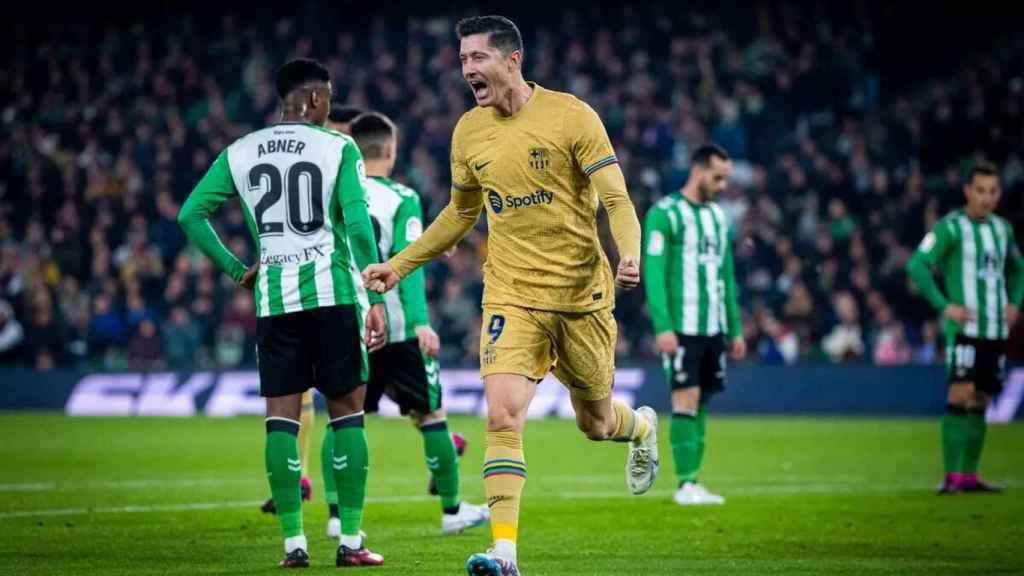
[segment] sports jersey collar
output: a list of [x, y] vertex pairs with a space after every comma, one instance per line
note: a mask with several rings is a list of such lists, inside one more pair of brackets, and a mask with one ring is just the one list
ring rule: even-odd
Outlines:
[[527, 81], [527, 83], [532, 89], [532, 93], [521, 109], [511, 116], [503, 116], [499, 114], [496, 108], [492, 107], [491, 113], [494, 118], [495, 119], [500, 122], [506, 122], [514, 120], [523, 115], [525, 112], [537, 98], [540, 92], [545, 90], [538, 84], [532, 81]]
[[993, 219], [994, 213], [985, 218], [979, 219], [972, 216], [967, 212], [966, 207], [959, 210], [960, 214], [967, 218], [971, 222], [979, 224], [984, 224], [989, 222]]
[[690, 199], [684, 194], [680, 191], [677, 193], [680, 198], [694, 208], [699, 209], [707, 207], [712, 203], [710, 202], [698, 203], [694, 202]]

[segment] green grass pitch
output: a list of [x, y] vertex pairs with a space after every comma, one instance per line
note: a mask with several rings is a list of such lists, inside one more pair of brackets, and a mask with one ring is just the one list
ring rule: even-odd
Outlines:
[[[723, 507], [681, 508], [670, 502], [674, 482], [666, 419], [661, 422], [661, 476], [651, 494], [630, 497], [624, 484], [624, 445], [588, 443], [568, 420], [530, 421], [525, 439], [529, 472], [521, 518], [520, 567], [525, 575], [744, 574], [1023, 574], [1024, 560], [1024, 424], [991, 426], [982, 465], [985, 477], [1010, 487], [1004, 495], [935, 496], [940, 470], [937, 421], [925, 420], [712, 417], [702, 481], [729, 500]], [[0, 574], [277, 574], [282, 547], [276, 520], [257, 511], [268, 491], [263, 466], [262, 419], [95, 419], [36, 414], [1, 414], [0, 419]], [[490, 532], [485, 528], [446, 538], [439, 535], [439, 504], [427, 495], [420, 437], [406, 421], [370, 418], [371, 471], [365, 525], [371, 548], [386, 556], [386, 566], [367, 570], [379, 575], [463, 574], [466, 557], [487, 547]], [[315, 494], [305, 516], [314, 574], [333, 572], [334, 545], [323, 534], [326, 517], [317, 456], [324, 417], [319, 417], [311, 451]], [[464, 496], [471, 502], [482, 502], [481, 462], [484, 424], [478, 419], [452, 418], [452, 429], [466, 433], [470, 448], [462, 463]]]

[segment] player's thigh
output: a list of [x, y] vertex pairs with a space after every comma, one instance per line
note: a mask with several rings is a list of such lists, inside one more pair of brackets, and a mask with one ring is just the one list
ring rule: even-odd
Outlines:
[[707, 398], [714, 394], [724, 390], [727, 367], [727, 356], [726, 341], [722, 335], [707, 337], [703, 352], [700, 359], [701, 364], [699, 381], [702, 397]]
[[367, 373], [366, 366], [367, 360], [365, 348], [362, 341], [356, 307], [352, 305], [336, 305], [309, 310], [311, 320], [309, 328], [315, 344], [312, 348], [317, 352], [314, 360], [315, 384], [318, 390], [336, 406], [346, 405], [362, 410], [365, 391], [363, 376]]
[[[375, 385], [383, 390], [399, 407], [403, 415], [413, 412], [424, 414], [429, 414], [440, 408], [440, 395], [439, 370], [437, 362], [432, 359], [429, 367], [416, 339], [390, 344], [384, 348], [388, 350], [388, 366], [385, 374], [386, 380]], [[377, 380], [371, 373], [371, 381]]]
[[558, 321], [555, 344], [557, 358], [554, 370], [556, 376], [574, 398], [590, 402], [602, 400], [610, 397], [613, 384], [615, 361], [615, 347], [617, 335], [617, 324], [611, 309], [604, 309], [584, 314], [552, 314]]
[[499, 374], [513, 374], [537, 381], [541, 380], [550, 370], [555, 358], [551, 335], [543, 323], [543, 316], [531, 310], [515, 306], [504, 306], [484, 305], [480, 339], [480, 366], [481, 376], [486, 380], [489, 376]]
[[682, 413], [697, 413], [701, 399], [701, 391], [700, 387], [695, 385], [673, 390], [671, 394], [671, 401], [673, 412]]
[[297, 393], [280, 396], [266, 397], [266, 414], [268, 418], [283, 418], [297, 422], [301, 422], [301, 410], [302, 412], [301, 394]]
[[510, 430], [521, 431], [524, 427], [529, 405], [534, 396], [537, 384], [537, 380], [518, 374], [500, 373], [486, 375], [483, 379], [488, 412], [488, 430], [495, 431]]
[[260, 395], [269, 398], [297, 395], [299, 409], [301, 409], [301, 395], [312, 385], [313, 373], [313, 358], [310, 353], [305, 322], [304, 311], [257, 318], [257, 359], [260, 384]]
[[976, 394], [973, 382], [958, 381], [949, 383], [947, 395], [947, 403], [954, 406], [966, 407], [971, 405]]
[[388, 344], [379, 350], [368, 354], [369, 371], [364, 402], [364, 410], [368, 413], [378, 413], [380, 400], [387, 391], [386, 387], [391, 380], [391, 369], [395, 363], [393, 359], [393, 348]]
[[702, 388], [701, 384], [704, 378], [705, 357], [708, 352], [709, 339], [706, 337], [677, 334], [679, 345], [673, 355], [662, 354], [664, 375], [671, 391], [671, 398], [674, 411], [687, 412], [696, 411], [702, 396]]
[[976, 402], [977, 393], [994, 394], [1001, 390], [1003, 368], [1005, 364], [1005, 348], [997, 343], [969, 337], [957, 334], [947, 342], [946, 356], [949, 385], [947, 399], [949, 404], [957, 406], [973, 406]]
[[973, 403], [976, 407], [987, 405], [991, 398], [999, 395], [1002, 391], [1006, 376], [1006, 340], [979, 340], [978, 345], [978, 357], [976, 363], [974, 383], [976, 393]]

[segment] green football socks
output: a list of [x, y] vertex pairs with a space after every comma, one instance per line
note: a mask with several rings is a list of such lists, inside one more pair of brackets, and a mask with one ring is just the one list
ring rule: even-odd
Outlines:
[[968, 441], [968, 416], [965, 408], [961, 406], [947, 405], [947, 410], [941, 421], [941, 426], [944, 468], [947, 474], [964, 472]]
[[330, 424], [327, 425], [320, 452], [321, 460], [321, 468], [324, 484], [325, 499], [329, 507], [329, 513], [330, 517], [338, 517], [338, 495], [333, 466], [333, 459], [335, 436], [334, 430]]
[[364, 415], [362, 411], [354, 414], [334, 419], [330, 422], [334, 433], [334, 448], [330, 464], [333, 471], [338, 498], [343, 544], [346, 537], [358, 538], [360, 531], [364, 508], [369, 460], [367, 439], [364, 426]]
[[434, 478], [444, 512], [448, 514], [458, 513], [460, 502], [459, 486], [460, 482], [457, 453], [445, 419], [424, 424], [420, 429], [423, 437], [424, 450], [427, 466]]
[[962, 472], [970, 474], [976, 474], [978, 470], [982, 451], [986, 434], [987, 427], [984, 408], [968, 409], [965, 419], [966, 426], [964, 459]]
[[303, 535], [303, 520], [302, 516], [300, 480], [302, 467], [298, 452], [297, 436], [300, 426], [299, 422], [284, 418], [272, 417], [266, 419], [266, 434], [265, 459], [267, 475], [281, 528], [285, 539]]
[[675, 463], [675, 470], [679, 486], [686, 482], [696, 482], [702, 452], [700, 439], [698, 433], [698, 415], [684, 412], [674, 412], [671, 417], [670, 432], [670, 441]]

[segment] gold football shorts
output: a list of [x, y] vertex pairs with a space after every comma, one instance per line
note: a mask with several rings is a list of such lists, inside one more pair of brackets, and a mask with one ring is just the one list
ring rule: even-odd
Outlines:
[[587, 401], [601, 400], [610, 397], [613, 381], [617, 326], [611, 308], [583, 313], [569, 313], [539, 310], [507, 305], [484, 305], [480, 345], [481, 377], [504, 373], [521, 375], [539, 381], [551, 370], [561, 383], [568, 388], [574, 398]]

